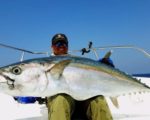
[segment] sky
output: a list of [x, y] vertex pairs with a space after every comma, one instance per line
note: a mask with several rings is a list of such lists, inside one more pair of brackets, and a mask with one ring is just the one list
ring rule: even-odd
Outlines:
[[[42, 51], [51, 52], [50, 48], [51, 42], [51, 38], [57, 33], [65, 33], [69, 40], [69, 50], [79, 50], [83, 48], [88, 46], [89, 41], [92, 41], [93, 43], [92, 47], [119, 46], [117, 45], [130, 45], [134, 46], [139, 47], [150, 53], [150, 11], [150, 0], [0, 0], [0, 43], [37, 52]], [[117, 68], [121, 70], [130, 74], [139, 73], [150, 73], [150, 57], [147, 57], [134, 49], [106, 49], [97, 51], [100, 59], [110, 50], [114, 51], [113, 52], [111, 58]], [[16, 62], [20, 60], [21, 52], [16, 51], [6, 48], [0, 47], [0, 66], [7, 65]], [[36, 58], [44, 56], [45, 55], [33, 55], [25, 54], [25, 59]], [[91, 52], [83, 57], [89, 57], [93, 59], [97, 59], [92, 52]], [[81, 55], [80, 51], [77, 55]]]

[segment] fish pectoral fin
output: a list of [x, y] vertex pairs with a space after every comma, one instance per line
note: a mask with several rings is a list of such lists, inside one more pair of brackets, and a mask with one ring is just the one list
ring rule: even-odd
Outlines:
[[61, 77], [66, 66], [68, 66], [69, 63], [70, 65], [71, 60], [62, 60], [64, 61], [60, 61], [60, 62], [55, 64], [53, 67], [46, 71], [49, 72], [50, 72], [51, 76], [55, 79], [59, 79]]
[[116, 108], [119, 108], [119, 104], [117, 98], [118, 97], [110, 97], [110, 99], [113, 104]]

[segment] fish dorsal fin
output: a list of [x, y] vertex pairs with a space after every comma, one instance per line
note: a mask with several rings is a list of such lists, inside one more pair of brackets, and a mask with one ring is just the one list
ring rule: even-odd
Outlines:
[[59, 79], [62, 75], [65, 68], [69, 63], [70, 65], [71, 60], [65, 60], [61, 61], [55, 64], [53, 67], [46, 71], [49, 72], [50, 72], [51, 76], [55, 79]]
[[109, 59], [112, 53], [112, 51], [108, 51], [105, 55], [104, 58], [108, 59], [108, 57]]

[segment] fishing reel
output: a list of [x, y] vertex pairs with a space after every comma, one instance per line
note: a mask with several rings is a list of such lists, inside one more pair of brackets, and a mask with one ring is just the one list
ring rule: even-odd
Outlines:
[[84, 53], [89, 53], [91, 51], [92, 45], [93, 44], [90, 40], [88, 47], [89, 48], [85, 48], [81, 49], [82, 55], [86, 54]]

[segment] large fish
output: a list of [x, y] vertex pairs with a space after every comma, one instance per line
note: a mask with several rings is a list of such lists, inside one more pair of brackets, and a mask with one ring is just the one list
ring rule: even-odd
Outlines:
[[40, 97], [48, 96], [52, 96], [59, 93], [64, 93], [68, 94], [77, 100], [84, 100], [98, 95], [102, 95], [112, 97], [140, 92], [148, 92], [150, 91], [149, 87], [144, 84], [140, 83], [137, 79], [131, 77], [131, 76], [124, 73], [117, 69], [108, 66], [104, 64], [88, 58], [79, 57], [71, 56], [52, 56], [54, 57], [41, 58], [28, 60], [20, 62], [3, 67], [0, 68], [0, 91], [9, 94], [13, 96], [42, 96]]

